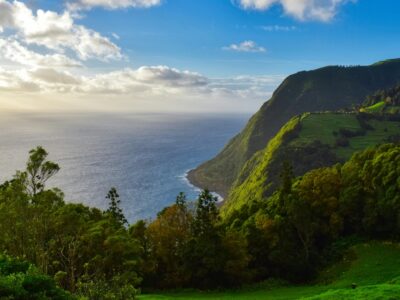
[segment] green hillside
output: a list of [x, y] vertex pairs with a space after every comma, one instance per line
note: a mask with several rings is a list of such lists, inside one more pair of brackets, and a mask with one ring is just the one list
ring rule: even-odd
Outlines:
[[273, 95], [250, 120], [242, 132], [231, 140], [221, 152], [213, 159], [203, 164], [189, 173], [189, 179], [196, 185], [203, 188], [208, 188], [227, 196], [230, 188], [245, 164], [257, 151], [262, 150], [286, 122], [295, 116], [307, 112], [328, 111], [334, 111], [363, 103], [367, 95], [371, 94], [380, 89], [385, 89], [396, 85], [400, 80], [400, 60], [389, 60], [369, 66], [344, 67], [332, 66], [310, 71], [305, 71], [289, 76], [278, 88]]
[[254, 157], [247, 162], [235, 183], [223, 209], [225, 213], [235, 209], [239, 209], [243, 204], [254, 201], [265, 200], [275, 189], [280, 182], [280, 175], [283, 161], [289, 161], [293, 167], [294, 175], [299, 176], [313, 169], [331, 165], [349, 159], [353, 153], [381, 143], [397, 141], [399, 137], [400, 121], [395, 117], [350, 113], [307, 113], [300, 116], [292, 118], [277, 134], [263, 151], [259, 151]]
[[[172, 299], [207, 299], [211, 300], [224, 299], [283, 299], [287, 300], [294, 299], [320, 300], [335, 299], [399, 299], [400, 289], [400, 247], [398, 244], [373, 242], [368, 244], [361, 244], [352, 248], [345, 256], [342, 261], [327, 269], [320, 274], [319, 278], [313, 285], [297, 286], [292, 286], [273, 281], [250, 288], [241, 290], [209, 293], [205, 292], [186, 292], [155, 295], [143, 295], [138, 298], [145, 300]], [[353, 283], [357, 285], [356, 289], [350, 288]]]

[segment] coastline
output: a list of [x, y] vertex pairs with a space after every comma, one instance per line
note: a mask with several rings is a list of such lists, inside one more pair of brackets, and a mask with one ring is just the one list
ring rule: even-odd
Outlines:
[[[195, 169], [189, 169], [185, 171], [185, 173], [181, 176], [180, 176], [185, 183], [195, 191], [199, 193], [204, 189], [206, 189], [206, 187], [202, 187], [200, 183], [197, 182], [192, 174]], [[224, 195], [221, 195], [220, 193], [210, 190], [210, 191], [214, 196], [218, 198], [218, 204], [222, 204], [223, 203], [225, 199]]]

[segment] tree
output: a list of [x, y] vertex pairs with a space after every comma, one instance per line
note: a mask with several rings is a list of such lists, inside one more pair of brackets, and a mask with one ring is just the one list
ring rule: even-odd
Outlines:
[[216, 206], [217, 198], [212, 195], [208, 190], [204, 190], [198, 197], [191, 230], [191, 238], [188, 242], [185, 248], [184, 259], [186, 271], [190, 274], [190, 283], [191, 287], [210, 288], [220, 286], [224, 279], [225, 256], [222, 243], [223, 227], [217, 224], [219, 217], [218, 210]]
[[181, 192], [181, 194], [180, 192], [176, 199], [176, 202], [175, 202], [177, 206], [182, 207], [180, 208], [186, 207], [186, 197], [185, 193]]
[[176, 204], [165, 209], [158, 215], [157, 219], [148, 225], [147, 233], [152, 249], [151, 251], [156, 261], [156, 267], [153, 274], [155, 274], [153, 283], [163, 288], [178, 288], [183, 286], [187, 283], [189, 276], [187, 271], [183, 267], [183, 253], [187, 243], [191, 236], [191, 226], [193, 218], [191, 212], [187, 209], [186, 202], [184, 193], [180, 193], [176, 200]]
[[199, 196], [197, 200], [197, 206], [195, 212], [195, 218], [193, 224], [193, 231], [196, 236], [206, 236], [212, 233], [214, 226], [218, 219], [219, 215], [218, 210], [216, 205], [218, 198], [212, 195], [210, 191], [204, 190]]
[[112, 187], [105, 198], [109, 200], [109, 207], [107, 211], [105, 212], [107, 213], [120, 224], [124, 225], [128, 223], [126, 219], [120, 206], [121, 201], [119, 197], [120, 197], [115, 187]]
[[28, 176], [27, 179], [27, 186], [29, 191], [32, 196], [36, 196], [36, 195], [44, 190], [46, 181], [56, 174], [60, 169], [59, 165], [53, 162], [46, 160], [48, 154], [44, 148], [39, 145], [36, 149], [32, 149], [29, 153], [30, 154], [26, 170]]

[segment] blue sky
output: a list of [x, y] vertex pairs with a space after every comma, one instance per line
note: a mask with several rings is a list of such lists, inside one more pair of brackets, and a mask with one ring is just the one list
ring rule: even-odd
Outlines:
[[[24, 48], [39, 55], [58, 56], [51, 59], [73, 59], [80, 67], [66, 66], [57, 62], [54, 66], [40, 62], [25, 63], [28, 57], [19, 58], [3, 55], [0, 61], [7, 72], [28, 72], [21, 85], [32, 86], [30, 92], [16, 87], [9, 89], [5, 82], [2, 89], [0, 72], [0, 97], [9, 99], [10, 91], [23, 99], [27, 92], [32, 93], [47, 105], [60, 107], [53, 99], [55, 94], [62, 93], [65, 103], [87, 102], [85, 108], [90, 110], [92, 98], [101, 94], [100, 86], [115, 80], [115, 84], [106, 88], [103, 93], [114, 99], [123, 108], [151, 110], [175, 109], [222, 110], [226, 109], [254, 111], [265, 100], [285, 76], [301, 70], [317, 68], [327, 65], [366, 65], [383, 59], [399, 57], [400, 45], [400, 1], [394, 0], [175, 0], [79, 0], [71, 2], [43, 0], [14, 2], [6, 0], [0, 0], [0, 25], [4, 48], [15, 53], [15, 43]], [[14, 9], [14, 17], [20, 15], [21, 5], [32, 14], [32, 22], [24, 27], [5, 21], [7, 16], [1, 16], [2, 4], [4, 12]], [[120, 79], [132, 77], [135, 81], [126, 82], [123, 87], [116, 87]], [[39, 19], [39, 11], [54, 13], [53, 17]], [[97, 101], [97, 106], [107, 109], [107, 99]], [[58, 24], [65, 32], [54, 34], [52, 28]], [[90, 82], [92, 86], [79, 85], [75, 82]], [[58, 78], [55, 87], [50, 78]], [[65, 40], [66, 31], [69, 35], [70, 41]], [[27, 32], [36, 26], [36, 32]], [[74, 27], [63, 26], [72, 22]], [[15, 13], [15, 4], [20, 4]], [[47, 33], [49, 39], [43, 40]]]

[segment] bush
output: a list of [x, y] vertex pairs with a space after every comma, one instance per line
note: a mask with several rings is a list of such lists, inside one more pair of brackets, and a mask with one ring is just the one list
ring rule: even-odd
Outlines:
[[58, 287], [54, 279], [46, 275], [41, 274], [35, 267], [24, 261], [22, 261], [6, 256], [0, 256], [0, 299], [7, 299], [24, 300], [29, 299], [33, 300], [37, 299], [44, 300], [48, 299], [57, 300], [65, 300], [76, 299], [72, 295]]

